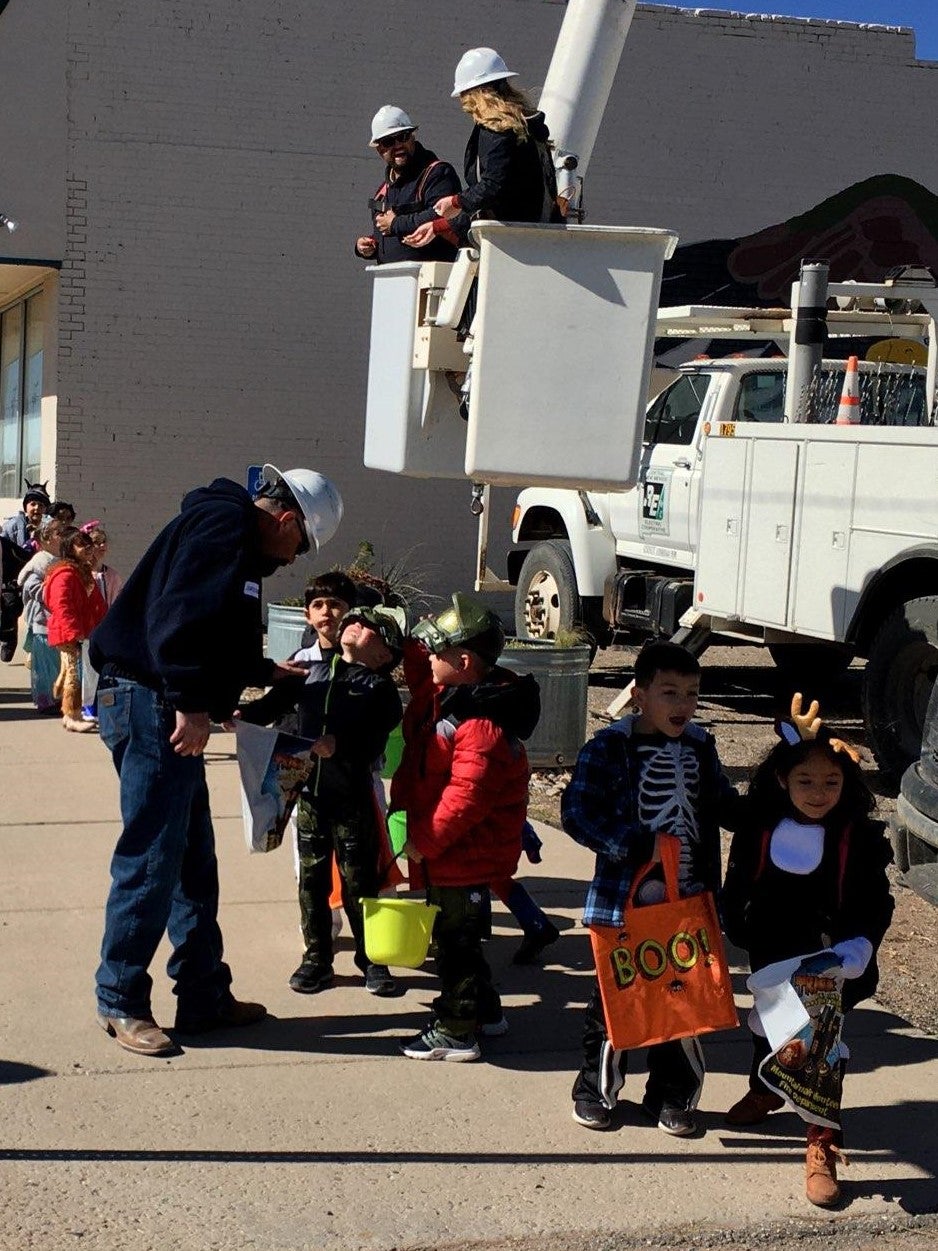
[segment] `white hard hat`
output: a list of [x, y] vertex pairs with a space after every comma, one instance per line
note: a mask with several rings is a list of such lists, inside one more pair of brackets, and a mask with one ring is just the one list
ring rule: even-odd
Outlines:
[[484, 84], [517, 76], [515, 72], [509, 70], [500, 55], [493, 49], [485, 47], [471, 49], [465, 53], [456, 67], [452, 97], [457, 97], [466, 91]]
[[381, 107], [372, 119], [370, 146], [375, 146], [378, 141], [404, 131], [412, 131], [418, 128], [406, 112], [396, 106], [386, 105]]
[[302, 511], [305, 528], [311, 549], [317, 550], [335, 534], [343, 514], [342, 498], [336, 486], [326, 477], [318, 472], [302, 468], [281, 471], [270, 463], [263, 466], [263, 479], [266, 484], [275, 485], [282, 481], [290, 491]]

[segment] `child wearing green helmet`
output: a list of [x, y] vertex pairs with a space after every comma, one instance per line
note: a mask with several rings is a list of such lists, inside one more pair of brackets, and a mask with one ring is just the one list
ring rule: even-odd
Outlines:
[[488, 917], [489, 884], [512, 876], [517, 866], [527, 806], [529, 768], [522, 740], [534, 730], [540, 711], [539, 691], [533, 676], [519, 676], [496, 665], [504, 644], [504, 631], [496, 615], [477, 600], [456, 592], [450, 609], [415, 626], [404, 650], [405, 677], [412, 695], [404, 716], [404, 754], [392, 781], [391, 808], [407, 812], [408, 837], [404, 849], [412, 862], [423, 867], [429, 901], [441, 908], [434, 928], [440, 988], [431, 1025], [401, 1049], [411, 1059], [471, 1061], [481, 1056], [476, 1033], [488, 1023], [496, 1034], [504, 1031], [503, 1011], [481, 948]]

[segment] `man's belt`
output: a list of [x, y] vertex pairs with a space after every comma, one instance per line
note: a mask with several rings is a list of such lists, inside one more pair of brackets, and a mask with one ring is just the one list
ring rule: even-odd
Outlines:
[[134, 682], [158, 693], [162, 692], [162, 683], [154, 675], [143, 675], [127, 667], [108, 661], [102, 668], [100, 675], [102, 679], [122, 679]]

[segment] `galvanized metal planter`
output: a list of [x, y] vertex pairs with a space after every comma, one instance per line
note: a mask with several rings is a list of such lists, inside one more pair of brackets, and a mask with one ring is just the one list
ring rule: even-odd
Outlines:
[[521, 674], [532, 674], [539, 683], [541, 698], [541, 716], [535, 732], [525, 744], [530, 764], [535, 768], [552, 768], [571, 767], [586, 738], [588, 681], [591, 648], [585, 643], [561, 648], [548, 641], [524, 640], [521, 646], [507, 646], [500, 659], [500, 666]]
[[304, 633], [307, 625], [304, 606], [300, 605], [290, 605], [271, 603], [268, 608], [266, 655], [271, 659], [278, 662], [287, 658], [301, 646]]

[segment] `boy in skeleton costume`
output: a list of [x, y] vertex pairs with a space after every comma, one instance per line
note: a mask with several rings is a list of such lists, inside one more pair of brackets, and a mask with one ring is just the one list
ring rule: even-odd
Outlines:
[[[699, 694], [700, 666], [695, 657], [675, 643], [653, 643], [645, 647], [636, 659], [634, 702], [639, 711], [600, 731], [581, 751], [562, 801], [562, 826], [569, 835], [596, 854], [596, 866], [584, 909], [585, 924], [619, 925], [636, 871], [657, 857], [657, 838], [676, 837], [680, 840], [680, 892], [685, 896], [720, 887], [720, 824], [732, 827], [732, 811], [738, 799], [720, 764], [713, 737], [691, 721]], [[648, 1077], [641, 1109], [665, 1132], [682, 1137], [696, 1132], [695, 1112], [705, 1072], [700, 1040], [688, 1037], [648, 1047]], [[628, 1053], [613, 1049], [607, 1038], [598, 983], [587, 1004], [583, 1043], [583, 1064], [573, 1086], [574, 1120], [590, 1129], [607, 1129], [626, 1074]], [[638, 906], [660, 901], [664, 895], [663, 877], [650, 876], [639, 889]]]

